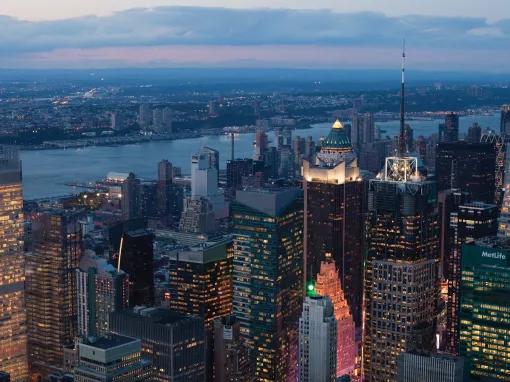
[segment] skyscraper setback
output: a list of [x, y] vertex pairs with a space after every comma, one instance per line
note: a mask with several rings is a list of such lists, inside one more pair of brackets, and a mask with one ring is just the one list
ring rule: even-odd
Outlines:
[[21, 164], [16, 149], [0, 145], [0, 275], [0, 333], [0, 368], [10, 374], [12, 382], [23, 381], [28, 377], [27, 356], [27, 334], [24, 285], [25, 279], [25, 263], [23, 251], [23, 206]]

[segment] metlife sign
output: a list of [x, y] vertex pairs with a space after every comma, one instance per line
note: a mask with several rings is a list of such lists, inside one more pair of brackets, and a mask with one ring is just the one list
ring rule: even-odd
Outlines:
[[510, 267], [510, 251], [498, 248], [483, 247], [477, 245], [469, 244], [462, 247], [462, 267], [474, 267], [486, 265], [489, 266], [493, 266]]

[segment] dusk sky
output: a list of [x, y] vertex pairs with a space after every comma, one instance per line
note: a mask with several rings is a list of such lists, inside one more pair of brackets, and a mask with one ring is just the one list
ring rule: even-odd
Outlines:
[[415, 69], [496, 72], [510, 72], [510, 7], [507, 0], [390, 0], [359, 0], [355, 1], [325, 0], [306, 1], [298, 0], [176, 0], [0, 0], [0, 68], [83, 68], [120, 67], [216, 67], [365, 68], [387, 69], [398, 65], [401, 42], [405, 37], [409, 48], [409, 64]]

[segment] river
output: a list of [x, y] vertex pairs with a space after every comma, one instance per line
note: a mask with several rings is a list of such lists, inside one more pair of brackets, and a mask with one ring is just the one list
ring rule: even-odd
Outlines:
[[[142, 179], [156, 179], [157, 163], [162, 159], [167, 159], [177, 166], [181, 167], [184, 174], [189, 174], [191, 155], [196, 152], [203, 146], [208, 146], [220, 152], [221, 167], [224, 168], [226, 160], [230, 158], [230, 136], [221, 135], [171, 141], [161, 141], [119, 146], [94, 146], [82, 148], [33, 151], [21, 151], [23, 171], [23, 187], [25, 200], [57, 196], [82, 191], [65, 185], [66, 183], [79, 182], [91, 182], [104, 177], [109, 171], [122, 172], [133, 172]], [[460, 117], [460, 134], [465, 134], [469, 126], [476, 121], [484, 128], [489, 127], [499, 132], [499, 114], [488, 115]], [[235, 135], [235, 158], [251, 157], [254, 133]], [[443, 120], [418, 120], [409, 122], [414, 130], [414, 136], [422, 135], [427, 136], [437, 131], [438, 125]], [[331, 123], [314, 124], [310, 129], [297, 130], [294, 134], [304, 137], [312, 136], [315, 141], [328, 134]], [[394, 136], [398, 133], [399, 121], [375, 123], [379, 128], [386, 131], [385, 135]], [[271, 132], [268, 139], [274, 142], [274, 136]]]

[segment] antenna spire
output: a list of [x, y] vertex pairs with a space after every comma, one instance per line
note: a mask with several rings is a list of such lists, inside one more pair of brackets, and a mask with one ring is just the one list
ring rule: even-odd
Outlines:
[[405, 124], [405, 60], [406, 56], [405, 51], [405, 38], [403, 41], [402, 55], [401, 76], [400, 113], [400, 131], [398, 149], [398, 153], [401, 157], [406, 154], [408, 150], [407, 145], [406, 133]]

